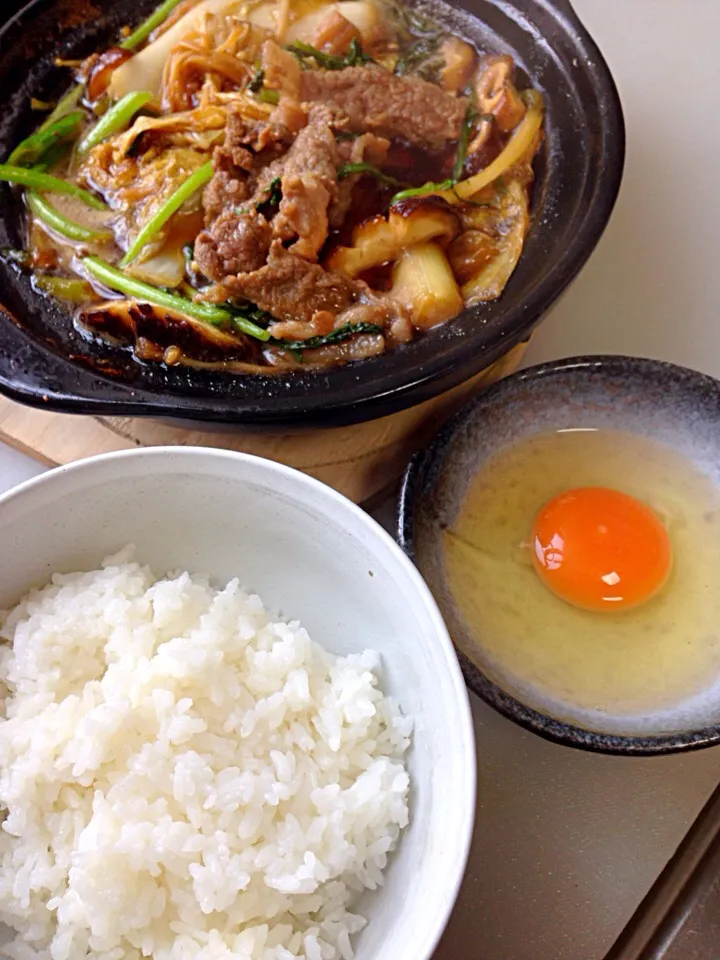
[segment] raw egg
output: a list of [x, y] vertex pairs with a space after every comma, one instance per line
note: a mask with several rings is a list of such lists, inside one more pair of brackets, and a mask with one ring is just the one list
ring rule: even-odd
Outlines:
[[640, 435], [611, 430], [578, 429], [537, 435], [505, 448], [484, 463], [471, 482], [460, 511], [443, 536], [443, 568], [462, 630], [454, 631], [462, 653], [507, 692], [540, 711], [587, 728], [639, 734], [698, 726], [708, 717], [708, 703], [717, 702], [720, 688], [720, 484], [680, 453]]
[[543, 506], [535, 518], [532, 533], [533, 557], [535, 568], [544, 584], [563, 600], [585, 609], [604, 612], [629, 609], [646, 602], [658, 593], [666, 583], [672, 566], [672, 548], [667, 531], [657, 515], [641, 501], [620, 491], [601, 487], [582, 487], [562, 493]]

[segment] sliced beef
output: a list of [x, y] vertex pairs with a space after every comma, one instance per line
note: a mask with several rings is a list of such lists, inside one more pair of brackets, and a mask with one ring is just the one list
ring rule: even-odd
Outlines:
[[197, 238], [194, 254], [195, 259], [204, 275], [216, 282], [222, 281], [226, 276], [255, 271], [264, 265], [269, 251], [272, 237], [270, 226], [262, 215], [254, 211], [246, 215], [238, 216], [234, 210], [230, 209], [220, 215], [210, 232], [205, 231]]
[[222, 281], [223, 288], [230, 296], [247, 299], [279, 320], [294, 319], [310, 322], [317, 311], [329, 311], [334, 317], [348, 307], [357, 294], [358, 284], [343, 275], [326, 271], [319, 265], [308, 261], [284, 249], [281, 242], [276, 240], [272, 244], [266, 265], [254, 272], [225, 277]]
[[246, 177], [240, 179], [225, 171], [217, 171], [205, 190], [203, 197], [203, 205], [205, 212], [205, 221], [206, 225], [213, 223], [224, 211], [238, 206], [249, 197], [249, 185]]
[[337, 170], [339, 158], [333, 127], [337, 120], [335, 112], [324, 104], [311, 107], [308, 124], [299, 134], [283, 161], [283, 170], [281, 179], [282, 195], [279, 211], [272, 224], [274, 236], [286, 242], [291, 241], [290, 249], [299, 256], [315, 261], [328, 236], [328, 208], [337, 195]]
[[[255, 251], [269, 248], [268, 231], [264, 218], [261, 239], [257, 209], [270, 215], [265, 206], [272, 194], [273, 181], [280, 179], [282, 197], [276, 214], [271, 221], [272, 237], [279, 239], [297, 255], [315, 261], [328, 236], [328, 209], [337, 196], [337, 171], [339, 156], [333, 128], [340, 121], [333, 107], [313, 105], [307, 116], [307, 124], [298, 134], [284, 155], [255, 170], [257, 154], [249, 153], [247, 132], [229, 125], [226, 145], [217, 151], [215, 162], [217, 172], [206, 191], [205, 206], [209, 231], [202, 234], [196, 245], [196, 260], [205, 274], [217, 282], [227, 275], [253, 271], [263, 264], [252, 257], [248, 261], [254, 266], [242, 266], [250, 245]], [[234, 157], [241, 161], [242, 167], [234, 165]]]
[[213, 157], [215, 175], [206, 188], [203, 197], [206, 225], [213, 223], [225, 210], [239, 206], [251, 195], [250, 175], [253, 169], [253, 152], [247, 148], [246, 140], [248, 131], [245, 123], [240, 113], [231, 111], [228, 116], [225, 141], [224, 145], [216, 148]]
[[[381, 167], [387, 158], [390, 142], [386, 139], [369, 133], [364, 134], [353, 140], [341, 142], [338, 146], [339, 157], [341, 164], [352, 164], [366, 162], [377, 167]], [[354, 190], [362, 174], [352, 174], [339, 181], [336, 197], [330, 208], [328, 214], [330, 226], [334, 229], [339, 229], [344, 222], [352, 204]]]
[[333, 103], [346, 115], [352, 132], [370, 132], [386, 136], [397, 137], [434, 149], [440, 149], [449, 141], [458, 139], [467, 107], [467, 100], [450, 94], [433, 84], [416, 77], [398, 77], [376, 66], [350, 67], [339, 71], [307, 70], [300, 75], [300, 99], [309, 102]]
[[[316, 261], [328, 238], [330, 213], [334, 222], [341, 222], [350, 206], [353, 179], [338, 185], [337, 170], [342, 162], [367, 162], [381, 166], [387, 155], [389, 141], [374, 132], [361, 130], [357, 140], [338, 143], [335, 133], [348, 127], [348, 119], [335, 102], [302, 104], [286, 95], [266, 123], [248, 126], [239, 114], [231, 113], [224, 146], [215, 153], [216, 176], [206, 190], [205, 203], [209, 227], [196, 241], [195, 258], [201, 271], [216, 284], [207, 294], [209, 300], [222, 301], [231, 298], [249, 301], [276, 318], [272, 328], [277, 336], [303, 340], [346, 323], [373, 323], [397, 340], [394, 331], [407, 325], [404, 308], [385, 297], [374, 294], [365, 283], [322, 268]], [[393, 84], [396, 79], [380, 70], [340, 71], [353, 81], [345, 89], [350, 92], [369, 75], [374, 83], [379, 72]], [[363, 120], [362, 127], [385, 124], [376, 110]], [[384, 350], [384, 336], [370, 334], [372, 350]], [[373, 102], [371, 96], [365, 104], [355, 101], [356, 118]], [[280, 179], [280, 203], [274, 206], [274, 181]], [[269, 58], [276, 56], [272, 44], [265, 44]], [[388, 115], [398, 119], [402, 110], [398, 107]], [[297, 87], [304, 85], [305, 72], [297, 78]], [[404, 106], [410, 112], [414, 106], [412, 96]], [[287, 61], [278, 56], [279, 69]], [[276, 61], [265, 58], [268, 68]]]
[[251, 140], [247, 124], [239, 109], [231, 109], [228, 113], [224, 145], [216, 150], [215, 159], [216, 168], [219, 166], [224, 169], [236, 167], [248, 172], [252, 170], [253, 152], [250, 148]]

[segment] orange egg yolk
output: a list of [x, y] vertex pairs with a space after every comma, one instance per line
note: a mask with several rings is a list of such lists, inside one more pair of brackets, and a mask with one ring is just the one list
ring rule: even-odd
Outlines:
[[672, 564], [672, 547], [665, 527], [649, 507], [629, 495], [606, 488], [588, 487], [567, 491], [546, 504], [537, 515], [532, 532], [535, 569], [547, 587], [565, 601], [588, 610], [609, 612], [636, 607], [653, 597], [666, 583]]

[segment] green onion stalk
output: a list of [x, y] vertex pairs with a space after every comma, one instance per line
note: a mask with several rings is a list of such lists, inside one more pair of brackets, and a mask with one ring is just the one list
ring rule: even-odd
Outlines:
[[111, 107], [81, 141], [78, 147], [78, 152], [81, 156], [85, 155], [92, 149], [103, 141], [126, 127], [138, 112], [153, 99], [153, 94], [146, 91], [137, 91], [126, 95]]
[[84, 112], [80, 110], [75, 110], [40, 128], [20, 143], [10, 155], [8, 162], [11, 166], [29, 167], [34, 166], [41, 162], [49, 152], [59, 145], [76, 138], [84, 122], [85, 116]]
[[74, 241], [88, 243], [97, 243], [104, 242], [112, 238], [110, 231], [92, 229], [67, 218], [51, 204], [36, 193], [29, 191], [26, 196], [27, 205], [33, 214], [44, 223], [63, 236]]
[[85, 303], [92, 299], [93, 293], [92, 288], [88, 282], [77, 278], [71, 278], [52, 275], [41, 275], [35, 274], [32, 279], [33, 287], [40, 292], [50, 296], [77, 304]]
[[196, 171], [173, 193], [150, 219], [140, 231], [119, 265], [124, 268], [134, 261], [149, 242], [160, 232], [171, 217], [196, 193], [209, 182], [213, 175], [213, 161], [209, 161]]
[[0, 164], [0, 181], [21, 185], [39, 193], [57, 193], [75, 197], [90, 207], [100, 210], [107, 210], [106, 205], [96, 196], [73, 183], [37, 170], [5, 164]]
[[121, 48], [131, 51], [139, 47], [168, 17], [172, 12], [183, 0], [165, 0], [140, 26], [121, 42]]
[[366, 174], [371, 176], [378, 180], [391, 186], [403, 186], [402, 182], [378, 169], [377, 167], [366, 162], [359, 162], [342, 165], [338, 170], [338, 179], [343, 179], [354, 174]]
[[84, 84], [77, 84], [66, 93], [60, 100], [52, 112], [38, 129], [38, 133], [49, 129], [52, 125], [70, 113], [76, 110], [82, 99], [84, 88]]
[[294, 352], [322, 347], [339, 343], [359, 334], [375, 334], [383, 332], [383, 327], [367, 322], [361, 322], [356, 324], [347, 323], [325, 335], [320, 335], [303, 340], [290, 341], [272, 337], [272, 344]]
[[429, 182], [420, 187], [403, 190], [393, 196], [391, 200], [391, 206], [403, 200], [415, 197], [429, 195], [437, 193], [441, 191], [452, 189], [455, 184], [455, 180], [450, 179], [440, 182]]
[[157, 288], [133, 278], [96, 257], [86, 257], [81, 261], [90, 276], [108, 288], [135, 300], [166, 308], [183, 315], [217, 326], [231, 325], [246, 335], [265, 342], [270, 339], [269, 333], [251, 321], [213, 304], [193, 301]]

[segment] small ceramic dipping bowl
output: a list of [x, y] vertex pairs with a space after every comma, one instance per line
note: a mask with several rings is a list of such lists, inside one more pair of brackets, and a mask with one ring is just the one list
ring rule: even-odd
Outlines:
[[[622, 430], [668, 446], [720, 485], [720, 382], [685, 368], [652, 360], [609, 356], [569, 358], [532, 368], [499, 382], [457, 414], [425, 452], [416, 456], [407, 470], [400, 499], [399, 542], [417, 565], [438, 602], [456, 646], [469, 688], [502, 714], [545, 738], [571, 746], [605, 753], [643, 755], [662, 754], [705, 747], [720, 743], [720, 695], [701, 717], [685, 723], [687, 729], [642, 730], [602, 729], [602, 723], [589, 723], [586, 729], [551, 714], [551, 709], [522, 702], [517, 686], [498, 680], [481, 643], [465, 621], [445, 569], [443, 535], [455, 523], [474, 477], [495, 454], [538, 434], [580, 428]], [[494, 600], [476, 596], [480, 610]]]

